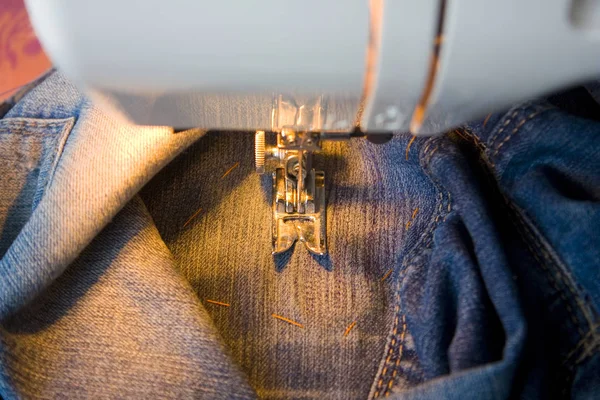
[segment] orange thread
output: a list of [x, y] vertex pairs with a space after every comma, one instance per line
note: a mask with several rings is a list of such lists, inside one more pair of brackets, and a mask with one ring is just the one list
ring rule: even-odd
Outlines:
[[185, 222], [182, 228], [185, 228], [202, 210], [202, 208], [200, 208]]
[[491, 116], [491, 114], [488, 114], [484, 120], [483, 123], [483, 124], [484, 129]]
[[303, 324], [297, 322], [287, 318], [281, 316], [276, 314], [272, 314], [272, 317], [281, 320], [290, 324], [293, 325], [297, 326], [301, 328], [304, 328]]
[[239, 166], [240, 163], [238, 162], [236, 162], [232, 167], [225, 172], [221, 178], [222, 179], [224, 178], [232, 172], [235, 168]]
[[418, 206], [417, 208], [414, 209], [410, 220], [405, 224], [405, 229], [408, 230], [412, 224], [412, 222], [415, 218], [419, 210]]
[[[379, 397], [382, 388], [383, 378], [387, 372], [387, 368], [393, 352], [393, 348], [395, 344], [395, 337], [397, 334], [398, 323], [399, 319], [397, 314], [399, 310], [399, 306], [397, 303], [395, 310], [396, 316], [394, 320], [394, 326], [391, 345], [388, 350], [388, 354], [385, 362], [385, 366], [383, 369], [379, 379], [374, 397], [375, 399]], [[396, 292], [396, 298], [399, 299], [399, 294]]]
[[214, 304], [226, 307], [230, 307], [230, 304], [213, 300], [208, 300], [207, 298], [206, 302], [213, 304]]
[[358, 322], [354, 321], [347, 327], [344, 333], [344, 337], [347, 337], [356, 324]]
[[505, 129], [512, 121], [517, 115], [519, 112], [519, 110], [517, 110], [507, 118], [502, 125], [502, 127], [488, 140], [490, 149], [494, 146], [495, 142], [495, 141]]
[[499, 152], [500, 148], [502, 148], [504, 144], [505, 144], [518, 132], [523, 125], [537, 116], [542, 112], [546, 110], [547, 109], [543, 109], [535, 112], [529, 115], [518, 124], [511, 133], [510, 135], [506, 136], [502, 142], [497, 146], [495, 151], [492, 156], [496, 156]]
[[412, 214], [412, 217], [410, 218], [414, 219], [416, 216], [419, 210], [418, 206], [417, 209], [416, 207]]
[[408, 162], [409, 156], [409, 151], [412, 145], [412, 144], [416, 138], [417, 137], [413, 135], [408, 144], [406, 150], [406, 157], [405, 157]]
[[397, 371], [403, 355], [403, 349], [406, 331], [406, 320], [404, 314], [402, 317], [402, 331], [400, 339], [400, 343], [399, 352], [397, 359], [396, 359], [394, 371], [392, 375], [392, 379], [388, 383], [385, 395], [387, 397], [390, 392], [389, 390], [393, 387], [394, 383], [395, 376], [397, 375]]
[[394, 269], [390, 268], [381, 279], [381, 281], [383, 281], [387, 279], [391, 274], [394, 271], [392, 270]]

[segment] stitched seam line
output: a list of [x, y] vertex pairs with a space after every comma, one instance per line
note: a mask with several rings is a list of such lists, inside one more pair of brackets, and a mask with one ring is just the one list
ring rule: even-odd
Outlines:
[[[517, 224], [517, 230], [524, 240], [525, 244], [541, 269], [545, 271], [544, 277], [553, 288], [557, 292], [569, 314], [569, 318], [580, 336], [580, 341], [563, 361], [563, 363], [571, 372], [573, 368], [568, 366], [573, 363], [569, 358], [575, 353], [577, 348], [587, 335], [591, 333], [592, 337], [598, 337], [593, 329], [588, 329], [588, 333], [585, 335], [580, 319], [576, 316], [571, 305], [575, 301], [577, 308], [586, 318], [586, 324], [591, 328], [591, 317], [586, 309], [576, 300], [582, 298], [575, 287], [571, 278], [560, 266], [563, 261], [557, 260], [558, 256], [551, 254], [546, 247], [545, 243], [540, 241], [529, 225], [533, 225], [531, 221], [526, 221], [524, 217], [508, 197], [504, 196], [505, 202], [512, 211], [513, 219]], [[485, 148], [485, 144], [481, 143], [477, 137], [464, 129], [461, 135], [465, 135], [476, 142], [476, 145], [481, 148]], [[569, 301], [564, 292], [560, 287], [559, 281], [565, 286], [572, 296], [572, 301]], [[540, 257], [539, 251], [541, 252], [545, 260], [554, 265], [551, 269]], [[484, 162], [490, 164], [487, 157], [483, 157]], [[583, 361], [580, 356], [576, 363]], [[496, 170], [492, 169], [495, 175]]]
[[[586, 335], [581, 325], [581, 321], [576, 317], [570, 303], [564, 294], [564, 290], [560, 290], [559, 283], [564, 284], [577, 305], [577, 299], [581, 298], [571, 281], [571, 277], [567, 275], [559, 265], [559, 261], [556, 259], [556, 255], [551, 254], [532, 231], [529, 225], [532, 223], [525, 220], [524, 216], [519, 211], [514, 204], [507, 199], [508, 205], [512, 209], [517, 221], [521, 228], [518, 232], [523, 233], [526, 244], [542, 268], [547, 272], [546, 276], [550, 278], [552, 285], [565, 303], [568, 312], [571, 320], [579, 332], [580, 339], [585, 337]], [[530, 244], [530, 240], [547, 262], [556, 265], [553, 272], [539, 257], [540, 256]], [[591, 325], [589, 322], [592, 318], [584, 307], [579, 306], [578, 308], [586, 318], [586, 325], [588, 325], [588, 332]]]
[[[595, 331], [599, 325], [596, 325], [594, 329], [588, 332], [584, 338], [580, 341], [566, 357], [566, 360], [575, 364], [578, 364], [585, 359], [594, 348], [598, 347], [600, 341]], [[578, 357], [574, 357], [579, 353], [581, 353]], [[574, 362], [570, 360], [574, 358]]]
[[504, 138], [502, 142], [498, 144], [492, 156], [496, 156], [501, 148], [510, 140], [515, 136], [518, 131], [529, 121], [536, 117], [543, 112], [550, 108], [543, 108], [535, 111], [530, 114], [518, 123], [508, 136]]
[[591, 346], [584, 352], [582, 354], [575, 362], [575, 366], [581, 363], [594, 353], [594, 351], [600, 349], [600, 341], [596, 340], [597, 341], [593, 342]]
[[[405, 340], [406, 328], [407, 327], [406, 322], [405, 316], [406, 315], [402, 314], [402, 332], [400, 337], [398, 341], [399, 347], [397, 351], [397, 355], [395, 363], [392, 370], [392, 375], [386, 386], [384, 394], [387, 397], [390, 393], [393, 386], [399, 369], [399, 365], [403, 355], [404, 341]], [[393, 352], [396, 353], [396, 350]]]
[[58, 165], [61, 159], [68, 139], [73, 129], [75, 121], [74, 116], [68, 120], [63, 129], [60, 133], [60, 135], [56, 144], [56, 153], [49, 172], [46, 184], [44, 190], [49, 187], [50, 187], [54, 179], [55, 173]]
[[[403, 262], [401, 269], [402, 277], [398, 282], [395, 295], [396, 301], [396, 306], [394, 311], [396, 315], [394, 320], [393, 331], [391, 342], [388, 348], [387, 355], [384, 366], [381, 372], [373, 399], [377, 399], [381, 392], [385, 375], [390, 367], [394, 368], [390, 379], [387, 383], [384, 396], [388, 396], [393, 386], [399, 365], [402, 354], [400, 354], [394, 366], [390, 365], [391, 356], [394, 352], [396, 344], [402, 342], [399, 349], [403, 349], [403, 343], [406, 331], [405, 315], [402, 313], [403, 329], [400, 340], [398, 337], [398, 328], [401, 312], [400, 301], [401, 303], [400, 291], [409, 268], [412, 267], [411, 262], [431, 246], [434, 229], [439, 221], [444, 204], [443, 193], [439, 184], [431, 175], [429, 168], [429, 164], [434, 154], [438, 149], [442, 143], [442, 139], [438, 139], [435, 148], [427, 155], [428, 150], [434, 142], [432, 139], [425, 147], [423, 151], [423, 169], [435, 187], [437, 192], [436, 200], [437, 210], [433, 215], [425, 230], [411, 250], [407, 253], [406, 258], [410, 257], [409, 261]], [[451, 211], [450, 193], [447, 193], [448, 198], [447, 212]]]
[[[551, 255], [546, 247], [545, 243], [541, 242], [529, 226], [534, 224], [526, 220], [520, 211], [508, 197], [503, 195], [505, 202], [513, 212], [513, 214], [518, 220], [519, 225], [524, 232], [518, 231], [526, 236], [526, 238], [532, 241], [543, 255], [545, 259], [554, 264], [559, 264], [556, 256]], [[526, 244], [542, 268], [548, 272], [545, 276], [554, 282], [551, 283], [559, 293], [563, 291], [558, 290], [558, 283], [555, 279], [554, 275], [559, 275], [560, 280], [568, 289], [574, 300], [581, 298], [570, 277], [557, 265], [556, 270], [556, 274], [552, 274], [548, 267], [539, 257], [539, 255], [526, 239]], [[479, 147], [485, 148], [485, 144], [481, 143], [478, 138], [469, 132], [465, 131], [464, 134], [476, 141]], [[587, 319], [588, 325], [591, 320], [591, 316], [582, 307], [578, 307], [582, 313], [590, 317]], [[581, 324], [579, 320], [576, 324], [579, 328]], [[488, 159], [484, 159], [487, 163]]]
[[495, 141], [502, 133], [516, 116], [519, 113], [520, 109], [517, 109], [506, 119], [499, 130], [494, 134], [492, 136], [489, 141], [490, 148], [491, 146], [492, 148]]
[[[386, 360], [378, 381], [376, 390], [373, 398], [377, 399], [379, 396], [383, 387], [383, 381], [389, 367], [390, 361], [394, 351], [397, 340], [397, 331], [399, 322], [400, 306], [400, 301], [399, 290], [396, 290], [395, 299], [396, 304], [394, 312], [396, 315], [394, 320], [393, 331], [391, 342], [388, 349], [387, 354]], [[404, 281], [406, 274], [402, 277], [401, 281]]]
[[[576, 366], [586, 360], [599, 346], [598, 336], [595, 331], [598, 325], [593, 326], [589, 316], [587, 303], [573, 286], [575, 283], [568, 274], [561, 268], [562, 260], [556, 255], [552, 256], [546, 247], [545, 243], [540, 240], [532, 230], [536, 226], [531, 222], [524, 221], [524, 217], [508, 197], [504, 196], [505, 202], [513, 212], [513, 220], [517, 225], [517, 231], [524, 240], [525, 244], [541, 269], [545, 272], [544, 277], [558, 294], [569, 314], [570, 319], [580, 335], [580, 340], [561, 362], [561, 366], [566, 372], [558, 375], [558, 380], [562, 374], [563, 381], [561, 395], [566, 396], [570, 388]], [[571, 307], [571, 303], [566, 297], [564, 291], [560, 289], [553, 272], [540, 257], [536, 249], [532, 247], [532, 242], [537, 245], [538, 250], [543, 252], [546, 260], [550, 263], [556, 265], [551, 269], [555, 270], [558, 277], [564, 277], [561, 281], [567, 288], [574, 298], [572, 300], [585, 317], [589, 326], [589, 332], [583, 336], [580, 319], [576, 317]], [[494, 164], [489, 157], [489, 149], [472, 133], [466, 129], [455, 131], [465, 139], [473, 141], [478, 148], [482, 150], [481, 155], [482, 161], [487, 164], [496, 180], [498, 182], [498, 174]], [[545, 108], [539, 112], [545, 111], [551, 108]], [[594, 338], [589, 345], [590, 338]], [[578, 351], [583, 347], [582, 353]], [[574, 357], [579, 353], [579, 357]], [[508, 137], [503, 143], [507, 142]]]
[[0, 131], [9, 131], [5, 126], [16, 127], [23, 127], [23, 126], [36, 128], [39, 127], [44, 127], [56, 125], [63, 125], [70, 119], [72, 119], [72, 117], [68, 118], [64, 118], [59, 120], [45, 120], [33, 121], [25, 119], [17, 118], [7, 118], [1, 121], [7, 124], [5, 125], [0, 122]]

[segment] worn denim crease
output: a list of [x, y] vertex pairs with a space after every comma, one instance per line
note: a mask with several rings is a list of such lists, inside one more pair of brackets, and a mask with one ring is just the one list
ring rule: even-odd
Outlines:
[[313, 257], [301, 245], [280, 256], [270, 256], [270, 177], [254, 174], [252, 134], [237, 132], [174, 131], [167, 127], [141, 127], [105, 114], [59, 73], [50, 74], [1, 110], [0, 129], [0, 394], [1, 398], [127, 398], [406, 399], [595, 398], [600, 392], [600, 318], [600, 119], [574, 114], [560, 104], [574, 105], [585, 90], [562, 93], [553, 98], [525, 103], [435, 138], [416, 138], [399, 133], [383, 146], [361, 140], [327, 143], [315, 159], [315, 167], [326, 172], [329, 255]]

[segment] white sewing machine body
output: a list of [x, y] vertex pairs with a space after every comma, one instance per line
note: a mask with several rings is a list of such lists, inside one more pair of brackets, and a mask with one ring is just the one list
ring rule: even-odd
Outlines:
[[[81, 1], [59, 0], [26, 0], [30, 15], [40, 40], [56, 65], [110, 114], [136, 124], [227, 130], [256, 131], [256, 170], [263, 174], [267, 160], [275, 161], [272, 202], [273, 217], [272, 236], [273, 253], [284, 253], [299, 239], [314, 254], [326, 253], [325, 174], [312, 168], [312, 152], [320, 149], [321, 140], [350, 138], [357, 128], [380, 140], [391, 132], [409, 132], [422, 135], [441, 133], [460, 124], [527, 99], [600, 76], [600, 0], [272, 0], [250, 1], [126, 0]], [[266, 146], [264, 130], [278, 133], [277, 146]]]
[[28, 9], [38, 36], [55, 64], [108, 111], [139, 124], [225, 129], [278, 131], [292, 122], [301, 106], [315, 108], [319, 116], [308, 129], [324, 131], [350, 131], [359, 123], [364, 132], [410, 131], [416, 134], [434, 134], [524, 100], [600, 76], [600, 2], [593, 0], [375, 0], [229, 1], [147, 0], [143, 2], [128, 0], [80, 1], [60, 0], [27, 0]]

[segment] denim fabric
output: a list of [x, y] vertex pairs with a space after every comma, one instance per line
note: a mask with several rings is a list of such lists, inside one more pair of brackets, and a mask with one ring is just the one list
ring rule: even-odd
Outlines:
[[[231, 362], [208, 315], [174, 267], [174, 262], [139, 200], [128, 203], [145, 182], [180, 151], [204, 133], [197, 130], [175, 134], [168, 128], [137, 128], [108, 118], [96, 109], [59, 75], [55, 74], [38, 86], [11, 110], [0, 123], [9, 134], [2, 135], [3, 152], [21, 154], [21, 164], [2, 164], [0, 179], [4, 199], [14, 198], [12, 210], [30, 210], [31, 215], [18, 230], [14, 223], [2, 227], [3, 236], [15, 238], [0, 262], [0, 316], [3, 322], [0, 332], [0, 395], [4, 398], [252, 398], [254, 394], [237, 367]], [[22, 188], [8, 183], [22, 178], [18, 171], [28, 167], [30, 182]], [[54, 152], [43, 152], [44, 145], [56, 137]], [[35, 191], [44, 191], [38, 205], [34, 203]], [[73, 129], [67, 127], [74, 117]], [[51, 166], [46, 174], [44, 165]]]
[[[253, 164], [253, 135], [236, 133], [209, 133], [162, 171], [143, 190], [141, 196], [148, 208], [162, 237], [176, 259], [178, 267], [203, 301], [236, 361], [246, 372], [251, 384], [261, 398], [367, 398], [386, 344], [389, 328], [394, 322], [395, 296], [391, 277], [382, 280], [388, 270], [399, 266], [398, 259], [407, 248], [419, 246], [410, 237], [410, 231], [421, 232], [422, 225], [434, 212], [435, 187], [417, 164], [410, 165], [405, 160], [406, 137], [398, 138], [387, 146], [377, 146], [365, 140], [326, 143], [323, 152], [315, 156], [316, 167], [327, 172], [329, 252], [325, 257], [311, 256], [301, 244], [291, 253], [275, 257], [270, 255], [271, 175], [256, 175]], [[409, 386], [422, 380], [422, 373], [415, 359], [410, 331], [404, 330], [404, 373], [397, 386]], [[272, 314], [284, 316], [305, 325], [300, 328], [273, 318]], [[226, 308], [205, 302], [214, 299], [231, 305]], [[416, 208], [420, 208], [412, 225], [407, 231], [406, 226]], [[200, 208], [202, 213], [184, 227], [187, 221]], [[223, 178], [224, 173], [238, 162], [239, 166]], [[353, 322], [357, 323], [346, 337], [344, 332]]]
[[[0, 395], [4, 398], [255, 398], [392, 398], [403, 399], [596, 398], [600, 393], [599, 319], [600, 286], [600, 126], [592, 106], [584, 113], [572, 113], [573, 96], [525, 104], [436, 138], [417, 138], [412, 144], [408, 135], [397, 135], [383, 146], [357, 139], [342, 143], [328, 143], [316, 159], [317, 167], [326, 171], [329, 256], [311, 257], [301, 245], [285, 256], [270, 257], [270, 179], [252, 173], [252, 135], [241, 133], [174, 132], [166, 128], [133, 126], [103, 114], [59, 74], [53, 74], [13, 106], [0, 122], [0, 195], [0, 241], [4, 254], [0, 263]], [[273, 314], [287, 318], [301, 326], [276, 319]]]

